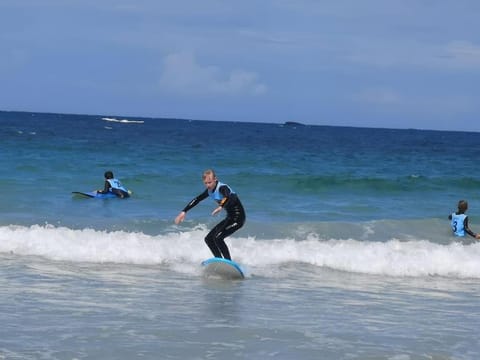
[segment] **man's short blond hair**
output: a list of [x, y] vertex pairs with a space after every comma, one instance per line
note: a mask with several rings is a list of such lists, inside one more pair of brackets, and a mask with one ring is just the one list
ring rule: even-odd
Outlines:
[[211, 177], [216, 178], [216, 175], [214, 170], [212, 169], [208, 169], [203, 172], [202, 178], [204, 181], [207, 176], [213, 176]]

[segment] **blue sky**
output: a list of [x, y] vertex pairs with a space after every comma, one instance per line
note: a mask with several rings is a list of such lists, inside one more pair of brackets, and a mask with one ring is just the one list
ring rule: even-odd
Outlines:
[[476, 0], [258, 0], [232, 1], [190, 0], [0, 0], [0, 110], [11, 110], [72, 113], [133, 117], [167, 117], [192, 119], [281, 123], [288, 121], [327, 125], [480, 131], [480, 1]]

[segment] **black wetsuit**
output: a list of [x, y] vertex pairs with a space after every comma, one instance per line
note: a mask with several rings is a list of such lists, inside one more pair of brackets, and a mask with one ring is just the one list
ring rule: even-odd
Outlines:
[[[242, 227], [245, 223], [246, 217], [244, 209], [237, 195], [231, 191], [229, 187], [225, 184], [220, 186], [219, 191], [224, 198], [223, 200], [218, 202], [227, 212], [226, 218], [219, 223], [209, 232], [205, 238], [205, 241], [215, 257], [222, 257], [231, 261], [231, 258], [228, 247], [225, 243], [224, 239]], [[207, 188], [203, 193], [192, 199], [188, 205], [182, 210], [186, 212], [208, 197], [210, 196]]]

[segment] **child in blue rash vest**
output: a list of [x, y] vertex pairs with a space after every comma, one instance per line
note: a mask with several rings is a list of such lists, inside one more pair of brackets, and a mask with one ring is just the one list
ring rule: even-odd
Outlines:
[[468, 208], [468, 202], [464, 200], [460, 200], [458, 203], [458, 211], [451, 214], [447, 217], [451, 220], [451, 227], [454, 235], [460, 237], [465, 237], [465, 232], [476, 239], [480, 239], [480, 234], [476, 234], [469, 228], [468, 223], [468, 217], [465, 213]]
[[214, 171], [210, 169], [203, 172], [202, 179], [206, 188], [205, 191], [190, 201], [174, 220], [177, 225], [184, 220], [187, 212], [201, 201], [209, 197], [213, 199], [219, 206], [213, 210], [212, 215], [219, 213], [222, 209], [226, 209], [226, 218], [219, 223], [209, 232], [205, 238], [206, 243], [215, 257], [231, 260], [229, 250], [224, 240], [228, 236], [232, 234], [243, 226], [246, 218], [244, 209], [236, 193], [227, 185], [222, 183], [217, 179]]
[[105, 194], [110, 192], [121, 198], [127, 198], [130, 196], [130, 192], [124, 187], [118, 179], [114, 178], [113, 172], [111, 171], [106, 171], [104, 174], [105, 180], [104, 189], [102, 190], [97, 190], [97, 193]]

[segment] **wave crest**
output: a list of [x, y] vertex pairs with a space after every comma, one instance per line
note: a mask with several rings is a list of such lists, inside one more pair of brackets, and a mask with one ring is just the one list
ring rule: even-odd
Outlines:
[[[425, 240], [400, 241], [393, 239], [383, 242], [369, 242], [353, 239], [340, 240], [336, 239], [322, 240], [313, 234], [300, 241], [292, 239], [281, 239], [229, 238], [228, 242], [235, 259], [258, 274], [267, 273], [273, 268], [279, 268], [286, 264], [294, 264], [299, 267], [309, 264], [316, 267], [363, 274], [418, 277], [429, 276], [441, 276], [461, 278], [480, 278], [480, 243], [468, 245], [454, 243], [446, 245], [432, 243]], [[88, 229], [75, 230], [63, 227], [33, 225], [29, 227], [12, 225], [0, 227], [0, 253], [12, 253], [23, 256], [38, 256], [57, 261], [104, 263], [144, 264], [149, 265], [164, 264], [168, 265], [182, 263], [194, 265], [212, 256], [203, 241], [208, 229], [201, 226], [189, 231], [152, 236], [137, 232], [127, 232], [121, 231], [111, 232]]]

